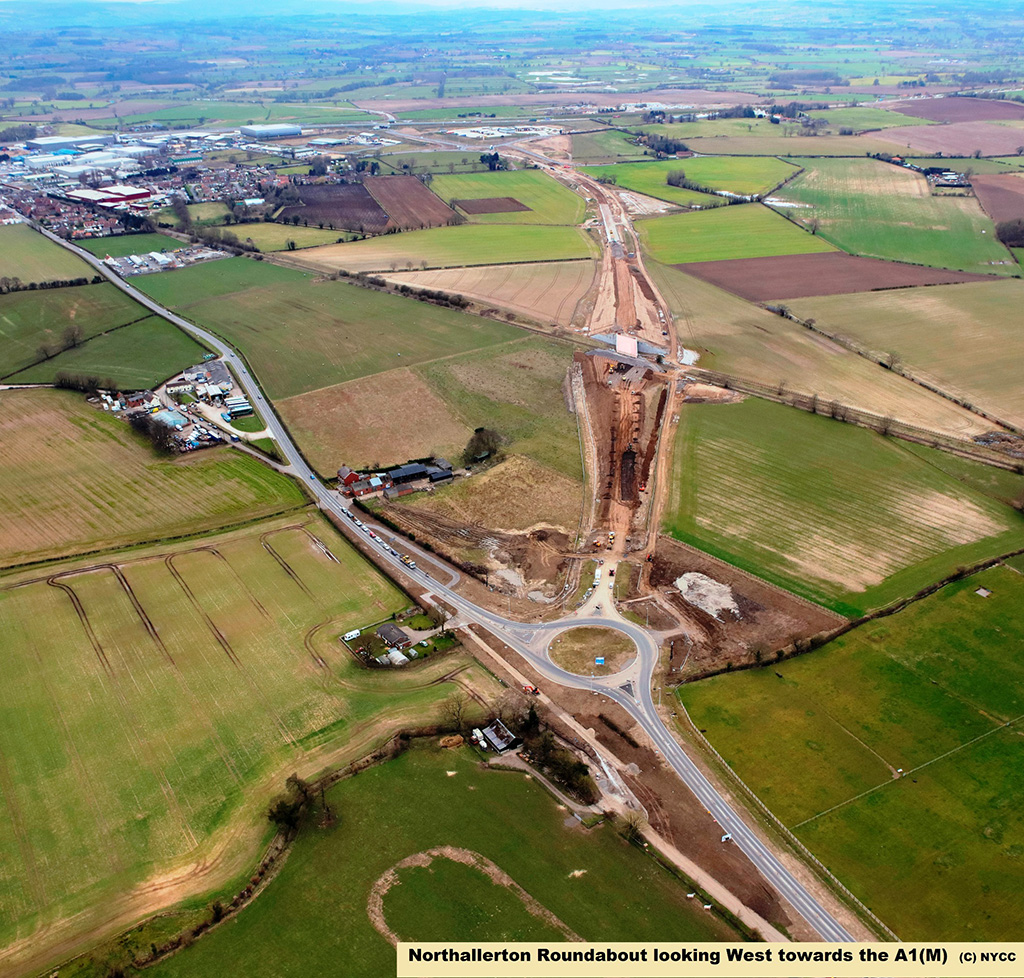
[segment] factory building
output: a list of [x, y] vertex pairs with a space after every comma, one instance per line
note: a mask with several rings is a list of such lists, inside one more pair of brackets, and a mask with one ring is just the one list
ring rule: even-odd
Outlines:
[[268, 124], [260, 125], [241, 126], [239, 130], [242, 136], [254, 139], [270, 139], [302, 136], [302, 130], [300, 126], [285, 124]]

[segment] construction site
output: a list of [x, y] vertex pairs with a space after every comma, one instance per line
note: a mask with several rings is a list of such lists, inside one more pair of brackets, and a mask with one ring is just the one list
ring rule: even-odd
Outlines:
[[642, 548], [647, 537], [646, 525], [650, 507], [650, 485], [670, 388], [668, 375], [657, 371], [650, 362], [609, 351], [591, 351], [574, 355], [574, 361], [582, 375], [592, 452], [594, 496], [593, 538], [586, 550], [603, 549], [605, 536], [612, 541], [620, 540], [622, 552]]

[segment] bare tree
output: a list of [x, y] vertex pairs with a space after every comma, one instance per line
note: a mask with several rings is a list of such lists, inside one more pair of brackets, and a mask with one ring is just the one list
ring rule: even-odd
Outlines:
[[441, 717], [444, 724], [451, 729], [458, 731], [463, 730], [468, 704], [468, 696], [461, 690], [455, 690], [441, 703]]
[[531, 705], [526, 695], [518, 689], [508, 688], [502, 692], [495, 704], [495, 711], [498, 718], [507, 726], [514, 730], [519, 730], [526, 721]]
[[75, 323], [68, 326], [63, 332], [63, 344], [65, 349], [70, 349], [78, 347], [81, 343], [83, 338], [83, 330], [80, 324]]

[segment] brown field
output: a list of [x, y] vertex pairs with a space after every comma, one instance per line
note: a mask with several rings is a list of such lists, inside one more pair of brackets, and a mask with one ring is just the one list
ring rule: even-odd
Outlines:
[[368, 177], [363, 184], [377, 203], [388, 215], [392, 224], [403, 229], [425, 228], [449, 224], [457, 215], [422, 183], [413, 176], [396, 176], [392, 177]]
[[[978, 150], [982, 156], [999, 156], [1015, 154], [1018, 147], [1024, 145], [1024, 132], [1014, 128], [986, 122], [956, 122], [943, 125], [897, 127], [880, 131], [875, 136], [876, 141], [894, 144], [900, 148], [926, 155], [942, 154], [955, 157], [970, 157]], [[893, 152], [891, 145], [887, 151]]]
[[992, 220], [996, 223], [1009, 220], [1024, 219], [1024, 179], [1015, 174], [993, 174], [971, 176], [971, 183], [979, 203]]
[[302, 205], [283, 207], [280, 216], [281, 220], [288, 220], [294, 215], [309, 222], [333, 224], [336, 228], [373, 233], [382, 233], [389, 225], [389, 217], [364, 186], [359, 184], [342, 185], [314, 185], [297, 188]]
[[[281, 415], [314, 468], [323, 475], [331, 477], [342, 463], [358, 469], [401, 463], [426, 453], [448, 457], [460, 455], [473, 431], [454, 416], [445, 403], [416, 372], [403, 368], [317, 390], [277, 402]], [[429, 431], [429, 445], [423, 436]]]
[[977, 98], [952, 97], [939, 99], [913, 100], [891, 107], [893, 111], [913, 117], [944, 123], [979, 122], [991, 120], [1024, 119], [1024, 105], [1004, 100]]
[[[921, 286], [990, 280], [987, 276], [860, 257], [837, 252], [692, 263], [676, 267], [705, 281], [754, 302]], [[1024, 181], [1018, 180], [1021, 189], [1024, 193]]]
[[468, 267], [455, 269], [397, 273], [386, 276], [392, 282], [454, 293], [487, 305], [492, 305], [518, 313], [543, 324], [571, 325], [577, 305], [590, 289], [594, 279], [596, 265], [593, 260]]
[[491, 530], [518, 532], [542, 525], [560, 528], [573, 536], [579, 523], [583, 484], [522, 456], [514, 455], [492, 468], [429, 495], [416, 494], [401, 501], [403, 506], [430, 513], [437, 513], [464, 524], [479, 525]]
[[473, 215], [478, 214], [503, 213], [530, 211], [531, 209], [513, 197], [497, 197], [494, 198], [458, 199], [453, 202], [458, 208], [467, 214]]

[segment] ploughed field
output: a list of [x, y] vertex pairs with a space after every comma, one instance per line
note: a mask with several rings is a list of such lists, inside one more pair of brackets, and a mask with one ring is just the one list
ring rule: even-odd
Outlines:
[[589, 292], [594, 280], [597, 266], [593, 259], [575, 262], [545, 262], [502, 265], [475, 266], [451, 269], [389, 273], [386, 277], [397, 285], [406, 284], [414, 287], [449, 292], [475, 301], [485, 308], [491, 305], [523, 315], [543, 325], [571, 326], [580, 300]]
[[1024, 177], [1017, 174], [980, 174], [971, 176], [971, 184], [978, 200], [985, 212], [997, 223], [1005, 221], [1024, 219]]
[[788, 299], [806, 296], [830, 295], [962, 282], [990, 280], [987, 276], [860, 257], [838, 252], [690, 263], [683, 266], [686, 272], [753, 302]]
[[957, 582], [890, 617], [871, 622], [812, 653], [742, 673], [724, 675], [682, 686], [679, 697], [694, 721], [740, 777], [848, 887], [905, 940], [1011, 940], [1017, 931], [1024, 845], [1021, 721], [1024, 717], [1024, 576], [1001, 566]]
[[983, 465], [970, 465], [957, 479], [930, 463], [935, 450], [912, 451], [876, 433], [766, 401], [749, 399], [737, 404], [683, 404], [676, 439], [673, 484], [663, 520], [667, 533], [843, 614], [854, 616], [903, 598], [962, 567], [1024, 546], [1024, 516], [974, 482], [985, 474]]

